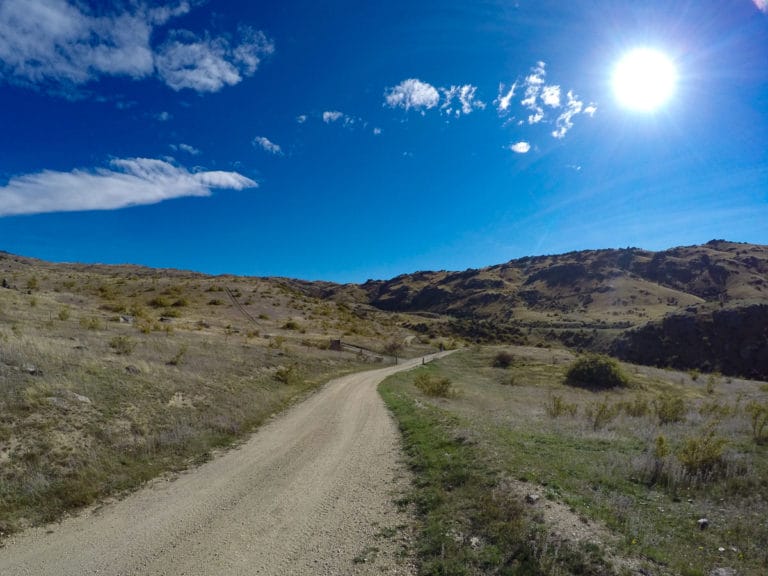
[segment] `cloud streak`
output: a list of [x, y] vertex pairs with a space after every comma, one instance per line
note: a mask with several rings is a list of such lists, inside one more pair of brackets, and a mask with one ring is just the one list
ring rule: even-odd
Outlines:
[[126, 77], [137, 80], [156, 76], [176, 91], [187, 88], [201, 92], [215, 92], [228, 85], [234, 85], [256, 71], [263, 57], [274, 52], [274, 45], [262, 32], [246, 27], [239, 28], [234, 42], [225, 37], [199, 37], [187, 31], [171, 31], [167, 40], [157, 48], [152, 43], [159, 27], [191, 10], [191, 2], [183, 1], [150, 7], [145, 3], [135, 2], [127, 3], [127, 8], [90, 12], [84, 3], [71, 3], [65, 0], [3, 0], [0, 4], [0, 78], [11, 83], [29, 86], [43, 86], [52, 92], [73, 96], [80, 95], [78, 88], [103, 77]]
[[268, 138], [263, 136], [257, 136], [253, 141], [253, 145], [260, 148], [265, 151], [277, 155], [281, 155], [282, 151], [281, 147], [277, 144], [273, 142]]
[[113, 159], [110, 167], [91, 170], [74, 170], [70, 172], [47, 171], [14, 177], [4, 186], [0, 187], [0, 216], [92, 210], [110, 210], [133, 206], [153, 204], [174, 198], [211, 196], [213, 189], [241, 190], [259, 187], [256, 182], [236, 172], [216, 171], [191, 172], [187, 169], [162, 160], [143, 158]]

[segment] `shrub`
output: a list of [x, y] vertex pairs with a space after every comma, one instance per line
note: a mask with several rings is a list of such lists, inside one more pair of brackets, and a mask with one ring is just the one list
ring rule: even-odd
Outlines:
[[290, 385], [298, 384], [300, 381], [300, 376], [296, 366], [291, 366], [287, 367], [281, 366], [277, 368], [274, 376], [275, 380], [283, 384]]
[[586, 412], [586, 416], [592, 425], [593, 430], [597, 431], [603, 428], [617, 416], [619, 411], [618, 406], [608, 404], [607, 398], [602, 400], [602, 401], [587, 408]]
[[168, 299], [161, 296], [157, 296], [148, 301], [148, 305], [154, 308], [168, 308], [171, 304]]
[[574, 416], [577, 411], [577, 406], [578, 405], [566, 402], [560, 395], [551, 395], [548, 399], [545, 405], [545, 412], [552, 418], [557, 418], [564, 415]]
[[683, 398], [678, 396], [674, 396], [669, 394], [663, 394], [654, 401], [654, 408], [660, 424], [664, 424], [680, 422], [685, 420], [686, 407]]
[[414, 385], [423, 393], [428, 396], [439, 397], [449, 397], [452, 393], [451, 379], [444, 377], [437, 377], [426, 372], [421, 372], [414, 378]]
[[64, 321], [68, 320], [70, 316], [70, 310], [68, 307], [64, 307], [59, 311], [58, 316], [59, 320]]
[[293, 320], [289, 320], [284, 323], [285, 324], [281, 327], [286, 330], [298, 330], [300, 327], [298, 323]]
[[119, 335], [112, 338], [109, 343], [110, 348], [114, 350], [116, 354], [121, 355], [130, 355], [133, 351], [136, 345], [134, 341], [128, 337], [123, 335]]
[[514, 356], [510, 352], [506, 351], [499, 351], [495, 356], [493, 360], [493, 367], [506, 369], [513, 364], [514, 360]]
[[590, 354], [579, 358], [571, 364], [566, 374], [566, 382], [571, 385], [599, 390], [620, 387], [626, 387], [630, 382], [615, 359], [602, 355]]
[[702, 435], [686, 439], [677, 454], [678, 459], [690, 476], [706, 479], [711, 477], [723, 468], [723, 449], [727, 440], [715, 435], [715, 429], [710, 427]]

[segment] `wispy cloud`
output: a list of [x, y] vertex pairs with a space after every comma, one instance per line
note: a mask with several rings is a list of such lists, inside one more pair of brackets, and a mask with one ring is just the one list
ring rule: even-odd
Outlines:
[[282, 151], [281, 147], [266, 137], [262, 136], [259, 136], [253, 139], [253, 145], [260, 148], [269, 153], [277, 155], [281, 155]]
[[559, 139], [564, 138], [566, 134], [573, 126], [573, 117], [578, 114], [583, 113], [593, 116], [596, 110], [596, 106], [592, 103], [589, 107], [589, 112], [583, 107], [583, 102], [579, 100], [572, 90], [567, 91], [567, 100], [564, 111], [558, 117], [556, 121], [556, 130], [552, 131], [552, 136]]
[[757, 8], [764, 13], [768, 13], [768, 0], [753, 0], [754, 3]]
[[233, 46], [226, 38], [199, 38], [190, 32], [184, 31], [177, 31], [172, 34], [172, 39], [159, 48], [156, 58], [156, 64], [158, 73], [165, 83], [174, 90], [190, 89], [200, 92], [217, 92], [226, 85], [235, 85], [242, 81], [243, 77], [251, 76], [256, 70], [262, 58], [274, 52], [274, 45], [263, 33], [244, 26], [239, 31], [239, 42]]
[[325, 111], [322, 115], [323, 122], [330, 124], [339, 120], [343, 118], [344, 114], [339, 111]]
[[3, 0], [0, 4], [0, 78], [16, 84], [45, 87], [52, 92], [72, 96], [80, 95], [79, 87], [105, 76], [117, 76], [139, 79], [156, 75], [174, 89], [188, 88], [204, 92], [216, 91], [227, 85], [235, 84], [255, 72], [262, 57], [274, 51], [274, 45], [263, 33], [246, 27], [241, 28], [234, 43], [225, 37], [201, 39], [188, 32], [172, 31], [168, 40], [157, 48], [151, 42], [158, 34], [158, 28], [171, 20], [189, 12], [192, 4], [186, 0], [150, 7], [144, 2], [123, 3], [112, 9], [89, 10], [86, 3], [61, 0]]
[[440, 97], [438, 90], [430, 84], [421, 81], [417, 79], [411, 78], [403, 81], [395, 87], [390, 88], [385, 91], [385, 105], [391, 108], [395, 108], [399, 107], [408, 110], [412, 109], [424, 113], [424, 111], [433, 108], [438, 104]]
[[191, 155], [197, 155], [201, 154], [201, 151], [193, 146], [188, 144], [182, 143], [177, 145], [175, 144], [171, 145], [171, 147], [174, 151], [179, 150], [187, 153]]
[[303, 124], [307, 121], [308, 117], [307, 115], [303, 114], [296, 117], [296, 122], [299, 124]]
[[517, 87], [517, 83], [515, 81], [510, 87], [508, 91], [502, 82], [499, 86], [499, 92], [498, 96], [493, 102], [499, 114], [504, 115], [508, 113], [510, 108], [511, 102], [515, 95]]
[[236, 172], [214, 171], [191, 172], [185, 168], [162, 160], [142, 158], [114, 159], [110, 167], [90, 170], [74, 170], [70, 172], [47, 171], [14, 177], [4, 186], [0, 187], [0, 216], [88, 210], [109, 210], [132, 206], [152, 204], [173, 198], [210, 196], [213, 189], [227, 189], [240, 190], [259, 187], [256, 182]]
[[518, 154], [524, 154], [528, 153], [531, 149], [531, 144], [525, 141], [521, 141], [516, 143], [509, 146], [510, 150]]
[[442, 88], [443, 98], [444, 101], [440, 108], [444, 113], [458, 117], [469, 114], [476, 109], [484, 109], [487, 105], [476, 97], [477, 86], [467, 84], [459, 86], [452, 86], [449, 88]]
[[566, 92], [564, 102], [563, 90], [559, 84], [551, 84], [547, 82], [547, 71], [545, 62], [539, 60], [522, 81], [516, 81], [507, 92], [504, 84], [500, 84], [498, 96], [494, 102], [498, 113], [503, 117], [512, 114], [513, 99], [519, 87], [524, 92], [518, 104], [526, 111], [527, 118], [524, 116], [516, 122], [518, 126], [535, 125], [543, 122], [555, 125], [556, 129], [550, 132], [554, 138], [562, 139], [573, 126], [574, 117], [579, 114], [584, 114], [591, 117], [597, 112], [597, 104], [591, 103], [586, 106], [575, 94], [572, 89]]
[[354, 117], [339, 111], [326, 111], [322, 113], [322, 121], [327, 124], [340, 123], [346, 128], [352, 128], [360, 124], [367, 124], [360, 118]]

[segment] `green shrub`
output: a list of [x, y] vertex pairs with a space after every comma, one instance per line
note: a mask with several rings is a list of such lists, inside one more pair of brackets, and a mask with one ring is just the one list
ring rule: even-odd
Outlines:
[[444, 377], [437, 377], [426, 372], [421, 372], [414, 378], [414, 385], [423, 393], [428, 396], [439, 397], [449, 397], [452, 393], [451, 379]]
[[548, 399], [545, 405], [545, 412], [552, 418], [557, 418], [566, 415], [574, 416], [577, 411], [577, 404], [569, 403], [560, 396], [558, 395], [551, 395]]
[[510, 352], [506, 351], [499, 351], [495, 356], [493, 360], [493, 367], [506, 369], [513, 364], [514, 360], [514, 356]]
[[59, 320], [64, 321], [68, 320], [70, 317], [70, 310], [68, 307], [64, 307], [59, 311], [58, 316]]
[[619, 406], [609, 404], [607, 399], [603, 399], [603, 400], [587, 408], [585, 412], [587, 418], [591, 423], [593, 430], [597, 431], [603, 428], [617, 416], [619, 412]]
[[566, 382], [571, 385], [592, 389], [600, 390], [628, 386], [629, 381], [616, 360], [607, 356], [591, 354], [580, 357], [571, 364], [566, 374]]
[[714, 428], [710, 427], [701, 435], [694, 437], [687, 438], [677, 453], [678, 459], [690, 476], [706, 479], [711, 477], [724, 467], [723, 456], [723, 449], [726, 444], [726, 440], [716, 435]]
[[293, 320], [289, 320], [284, 323], [285, 324], [281, 327], [286, 330], [298, 330], [300, 327], [298, 323]]
[[768, 427], [768, 403], [761, 404], [753, 401], [748, 404], [746, 408], [747, 412], [750, 416], [750, 420], [754, 442], [763, 443], [768, 441], [768, 433], [765, 428]]
[[291, 366], [287, 367], [281, 366], [277, 368], [274, 376], [275, 380], [283, 384], [290, 385], [298, 384], [301, 380], [297, 366]]
[[685, 421], [686, 408], [685, 403], [682, 397], [669, 394], [663, 394], [654, 401], [654, 408], [660, 424], [667, 424]]

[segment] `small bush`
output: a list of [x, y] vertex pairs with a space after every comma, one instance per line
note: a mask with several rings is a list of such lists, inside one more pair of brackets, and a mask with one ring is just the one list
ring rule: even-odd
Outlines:
[[68, 320], [70, 317], [70, 309], [67, 307], [65, 307], [59, 310], [58, 316], [59, 320], [64, 321]]
[[170, 307], [171, 303], [168, 299], [161, 296], [157, 296], [148, 301], [148, 305], [154, 308], [165, 308]]
[[449, 397], [452, 393], [451, 379], [444, 377], [437, 377], [426, 372], [421, 372], [414, 378], [414, 385], [423, 393], [428, 396], [439, 397]]
[[91, 316], [92, 317], [81, 317], [79, 321], [81, 327], [88, 330], [97, 330], [101, 329], [101, 323], [99, 318]]
[[566, 374], [566, 382], [571, 385], [600, 390], [628, 386], [629, 381], [616, 360], [607, 356], [591, 354], [579, 358], [571, 364]]
[[128, 337], [123, 335], [119, 335], [111, 339], [109, 343], [110, 348], [114, 350], [116, 354], [126, 356], [131, 354], [135, 348], [136, 344], [133, 340]]
[[300, 327], [298, 323], [293, 320], [289, 320], [284, 323], [285, 324], [281, 327], [286, 330], [298, 330]]
[[495, 356], [493, 360], [493, 367], [505, 369], [510, 367], [514, 361], [514, 356], [510, 352], [506, 351], [499, 351]]
[[545, 412], [552, 418], [557, 418], [566, 415], [574, 416], [577, 411], [577, 405], [566, 401], [560, 395], [551, 395], [548, 399], [545, 405]]
[[181, 364], [183, 360], [188, 348], [186, 344], [181, 346], [174, 356], [166, 364], [173, 366], [177, 366]]
[[660, 424], [667, 424], [685, 421], [686, 408], [685, 403], [682, 397], [664, 394], [654, 400], [654, 408]]
[[593, 430], [597, 431], [603, 428], [617, 416], [619, 412], [619, 406], [609, 404], [607, 399], [603, 399], [602, 401], [588, 407], [585, 412], [587, 418], [592, 425]]
[[727, 441], [716, 435], [714, 428], [709, 428], [704, 434], [686, 439], [677, 453], [678, 459], [690, 476], [706, 480], [710, 478], [720, 470], [724, 468], [723, 455], [723, 449]]
[[768, 403], [761, 404], [753, 401], [748, 404], [746, 408], [748, 415], [749, 413], [753, 438], [756, 443], [764, 443], [768, 441], [768, 431], [765, 430], [768, 426]]
[[300, 383], [300, 377], [299, 372], [296, 366], [291, 366], [287, 367], [281, 366], [276, 371], [274, 377], [280, 384], [293, 385]]

